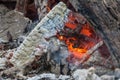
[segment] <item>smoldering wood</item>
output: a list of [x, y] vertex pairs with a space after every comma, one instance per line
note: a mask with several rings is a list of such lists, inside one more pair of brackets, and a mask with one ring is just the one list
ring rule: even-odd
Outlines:
[[[81, 60], [81, 63], [84, 64], [84, 61], [86, 61], [86, 59], [88, 59], [89, 55], [93, 56], [93, 54], [95, 54], [94, 51], [96, 51], [97, 48], [99, 48], [100, 46], [103, 45], [103, 41], [100, 42], [96, 44], [93, 48], [91, 48], [90, 50], [88, 50], [87, 54], [89, 54], [88, 56], [86, 56], [83, 58], [83, 60]], [[14, 74], [14, 71], [19, 71], [17, 70], [18, 69], [13, 67], [13, 68], [10, 69], [8, 70], [5, 70], [4, 73], [6, 73], [6, 74]], [[6, 59], [3, 59], [3, 62], [2, 62], [2, 59], [0, 59], [1, 60], [1, 62], [0, 61], [1, 65], [0, 65], [0, 68], [2, 68], [5, 69], [6, 67], [3, 66], [7, 66], [5, 65]], [[35, 55], [37, 54], [38, 55], [40, 56], [44, 54], [45, 57], [46, 57], [46, 54], [43, 53], [47, 51], [41, 51], [40, 54], [39, 53], [35, 52]], [[51, 39], [50, 37], [55, 33], [51, 34], [51, 36], [48, 35], [47, 34], [45, 34], [45, 38], [47, 39], [47, 38], [50, 38]], [[62, 68], [60, 69], [61, 73], [64, 73], [62, 72], [64, 68], [64, 65], [62, 65]], [[35, 58], [35, 57], [31, 58], [32, 59], [31, 61], [25, 62], [28, 63], [28, 64], [32, 62], [33, 58]], [[26, 78], [24, 76], [23, 77], [21, 73], [19, 74], [19, 76], [22, 76], [23, 78]], [[42, 29], [43, 30], [43, 33], [45, 31], [46, 32], [46, 30], [44, 28]], [[114, 18], [116, 18], [117, 21], [117, 16], [113, 16]], [[46, 61], [45, 61], [45, 66], [47, 66]], [[112, 15], [114, 15], [114, 13], [113, 12], [111, 12]], [[94, 24], [93, 22], [90, 21], [89, 19], [90, 22]], [[110, 57], [107, 60], [110, 60]], [[23, 65], [24, 68], [26, 65]], [[47, 60], [45, 58], [42, 59]], [[103, 61], [98, 59], [99, 61]], [[34, 37], [30, 38], [33, 39]], [[38, 61], [35, 61], [35, 62], [38, 62]], [[98, 63], [99, 65], [102, 65]], [[86, 16], [88, 18], [88, 16]], [[113, 56], [111, 56], [113, 58]], [[117, 59], [115, 58], [115, 60]], [[44, 35], [44, 34], [41, 34]], [[57, 42], [56, 40], [55, 41]], [[99, 31], [98, 32], [99, 33]], [[49, 57], [49, 55], [48, 56]], [[33, 62], [33, 63], [35, 63]], [[105, 65], [107, 65], [105, 64]], [[44, 66], [42, 65], [42, 66]], [[102, 70], [100, 69], [102, 71]], [[105, 2], [106, 3], [106, 2]], [[76, 10], [77, 10], [77, 9]], [[85, 14], [86, 15], [86, 14]], [[96, 29], [96, 28], [95, 28]], [[59, 29], [58, 29], [59, 30]], [[97, 30], [96, 30], [97, 31]], [[43, 36], [42, 37], [43, 37]], [[43, 41], [44, 42], [44, 41]], [[46, 41], [45, 42], [46, 42]], [[42, 43], [41, 43], [42, 44]], [[43, 47], [42, 48], [43, 48]], [[49, 54], [49, 53], [48, 53]], [[49, 61], [49, 60], [48, 60]], [[119, 63], [118, 63], [119, 64]], [[103, 65], [104, 66], [104, 65]], [[37, 70], [36, 70], [37, 71]], [[99, 72], [100, 73], [100, 72]]]
[[92, 57], [92, 55], [99, 47], [103, 45], [103, 41], [98, 42], [95, 46], [94, 46], [86, 52], [86, 54], [82, 59], [80, 62], [80, 64], [83, 64], [86, 60], [87, 62], [87, 58], [88, 60], [91, 55]]
[[[88, 20], [90, 21], [96, 31], [97, 31], [98, 35], [100, 34], [104, 40], [105, 42], [105, 43], [109, 49], [110, 52], [113, 59], [114, 60], [117, 62], [115, 64], [116, 66], [118, 62], [119, 64], [119, 56], [120, 58], [119, 51], [119, 47], [120, 49], [119, 45], [120, 43], [118, 35], [119, 37], [119, 21], [115, 21], [120, 19], [117, 18], [119, 18], [119, 14], [120, 10], [119, 11], [119, 6], [118, 6], [120, 2], [119, 0], [115, 1], [111, 0], [110, 1], [106, 0], [98, 1], [93, 0], [95, 1], [91, 1], [85, 0], [87, 1], [81, 1], [83, 0], [79, 1], [77, 0], [75, 3], [74, 0], [69, 0], [76, 11], [82, 13], [87, 19]], [[47, 0], [45, 1], [44, 10], [45, 8], [45, 13], [47, 13], [46, 7], [45, 7], [47, 4], [46, 5], [47, 1]], [[42, 6], [40, 4], [36, 4], [40, 7]], [[101, 16], [101, 14], [103, 11], [104, 13]], [[112, 26], [115, 28], [113, 30]], [[112, 21], [114, 22], [111, 23], [111, 21]], [[41, 11], [43, 10], [41, 9], [40, 9]], [[96, 6], [95, 8], [93, 7]], [[112, 25], [110, 24], [114, 24]], [[44, 1], [43, 2], [44, 4]], [[106, 16], [107, 15], [109, 16]], [[109, 18], [111, 19], [108, 19]], [[116, 26], [118, 27], [115, 27]], [[110, 37], [107, 37], [108, 36]]]
[[119, 5], [120, 1], [118, 0], [99, 0], [101, 1], [93, 0], [76, 0], [76, 2], [73, 1], [75, 0], [70, 0], [71, 3], [78, 12], [85, 16], [88, 21], [89, 19], [89, 21], [93, 26], [96, 31], [97, 31], [98, 35], [101, 35], [104, 41], [107, 46], [112, 57], [113, 61], [114, 61], [116, 62], [112, 64], [116, 64], [115, 65], [120, 67], [120, 53], [119, 55], [120, 49], [120, 37], [119, 39], [120, 33], [120, 8], [119, 10], [120, 3]]

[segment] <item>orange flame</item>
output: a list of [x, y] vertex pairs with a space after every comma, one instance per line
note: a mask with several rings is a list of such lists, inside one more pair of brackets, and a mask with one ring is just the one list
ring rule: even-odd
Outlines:
[[83, 25], [84, 30], [83, 28], [80, 32], [80, 34], [82, 34], [90, 37], [92, 34], [90, 27], [91, 26], [87, 23]]
[[[94, 39], [94, 37], [91, 37], [95, 35], [95, 33], [88, 22], [87, 22], [84, 24], [82, 24], [76, 23], [76, 18], [78, 21], [77, 17], [70, 14], [68, 18], [68, 22], [65, 23], [65, 28], [68, 28], [73, 30], [73, 34], [74, 33], [74, 29], [76, 29], [81, 26], [81, 28], [78, 34], [79, 35], [70, 36], [66, 36], [65, 37], [66, 33], [64, 35], [60, 35], [59, 32], [57, 35], [58, 39], [65, 42], [68, 48], [69, 52], [75, 56], [75, 57], [81, 59], [85, 54], [86, 56], [86, 52], [97, 43], [93, 42], [95, 41], [92, 41], [84, 39], [84, 38], [88, 37], [86, 38], [90, 38]], [[78, 36], [81, 36], [82, 35], [85, 37], [78, 38]]]
[[67, 27], [73, 29], [75, 29], [77, 25], [75, 24], [73, 24], [69, 22], [68, 22], [64, 25]]
[[64, 41], [65, 41], [66, 45], [67, 45], [69, 52], [70, 52], [76, 56], [78, 58], [82, 58], [85, 53], [87, 52], [87, 48], [86, 47], [82, 48], [78, 47], [74, 47], [75, 44], [71, 41], [71, 39], [75, 41], [77, 41], [76, 38], [72, 37], [73, 38], [66, 38], [66, 37], [61, 35], [57, 35], [59, 40]]
[[75, 16], [74, 18], [72, 14], [70, 14], [68, 20], [69, 21], [65, 23], [65, 26], [69, 28], [74, 29], [77, 27], [77, 24], [74, 23], [76, 19], [75, 20]]

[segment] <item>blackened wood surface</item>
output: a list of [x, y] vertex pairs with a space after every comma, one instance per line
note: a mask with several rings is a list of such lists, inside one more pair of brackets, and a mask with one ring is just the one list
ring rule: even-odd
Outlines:
[[98, 33], [100, 35], [101, 35], [110, 52], [112, 57], [115, 62], [117, 62], [117, 64], [115, 64], [120, 66], [120, 0], [75, 0], [77, 1], [75, 4], [74, 0], [70, 0], [74, 7], [78, 12], [83, 14], [90, 22]]
[[34, 0], [17, 0], [16, 7], [15, 9], [20, 12], [24, 13], [24, 16], [29, 18], [29, 19], [33, 20], [33, 21], [38, 19], [37, 10], [35, 7], [35, 5]]

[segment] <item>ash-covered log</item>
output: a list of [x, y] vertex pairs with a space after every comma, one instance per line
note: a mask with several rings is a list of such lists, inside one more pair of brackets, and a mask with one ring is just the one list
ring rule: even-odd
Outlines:
[[[18, 50], [14, 52], [13, 56], [10, 60], [10, 61], [14, 66], [15, 67], [19, 68], [20, 70], [25, 68], [27, 64], [29, 64], [33, 61], [35, 57], [35, 53], [34, 51], [36, 47], [38, 44], [39, 42], [41, 45], [45, 45], [43, 44], [47, 43], [46, 40], [46, 38], [49, 38], [56, 35], [57, 33], [57, 31], [62, 30], [64, 26], [64, 23], [67, 19], [67, 15], [69, 14], [70, 10], [68, 10], [65, 4], [61, 2], [51, 10], [42, 20], [31, 32], [25, 39], [21, 45], [16, 49]], [[45, 53], [46, 48], [45, 50], [44, 48], [44, 51], [41, 51], [41, 54]]]

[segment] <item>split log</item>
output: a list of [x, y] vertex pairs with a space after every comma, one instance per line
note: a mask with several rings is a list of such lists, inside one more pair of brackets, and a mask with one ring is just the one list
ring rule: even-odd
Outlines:
[[[24, 76], [23, 75], [25, 67], [29, 65], [34, 61], [36, 54], [35, 49], [36, 49], [38, 45], [42, 45], [47, 44], [47, 40], [45, 39], [49, 39], [51, 37], [56, 35], [57, 33], [57, 31], [62, 30], [64, 26], [65, 21], [66, 22], [68, 14], [69, 14], [70, 10], [68, 9], [67, 8], [65, 4], [61, 2], [62, 3], [60, 3], [51, 10], [41, 21], [31, 32], [25, 39], [23, 42], [17, 49], [13, 54], [12, 58], [8, 61], [15, 66], [11, 68], [2, 72], [1, 71], [1, 75], [5, 73], [9, 74], [17, 70], [20, 70], [20, 73], [16, 74], [19, 76], [23, 78], [27, 78]], [[40, 54], [46, 53], [46, 49], [45, 47], [44, 52], [41, 48]]]
[[50, 11], [49, 14], [46, 15], [42, 20], [32, 31], [26, 38], [23, 42], [18, 48], [13, 55], [13, 56], [10, 60], [11, 63], [16, 67], [20, 69], [24, 69], [25, 68], [27, 64], [29, 64], [33, 61], [35, 57], [34, 50], [39, 42], [41, 43], [39, 44], [43, 44], [46, 43], [45, 37], [46, 38], [48, 38], [53, 36], [56, 35], [57, 31], [63, 29], [64, 25], [64, 23], [67, 19], [67, 15], [69, 14], [70, 10], [68, 9], [67, 8], [65, 4], [61, 2]]

